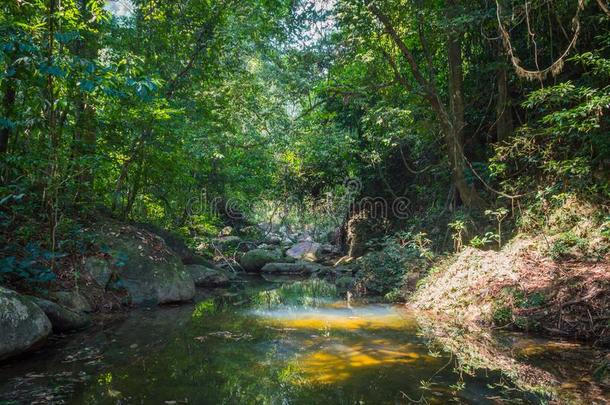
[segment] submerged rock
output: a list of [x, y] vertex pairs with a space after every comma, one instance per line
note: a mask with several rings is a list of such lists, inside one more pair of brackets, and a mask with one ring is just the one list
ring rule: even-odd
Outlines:
[[274, 250], [259, 249], [255, 249], [245, 253], [240, 260], [240, 264], [246, 272], [258, 272], [268, 263], [281, 261], [282, 257], [281, 252]]
[[35, 297], [31, 298], [37, 306], [43, 311], [51, 322], [52, 328], [54, 332], [59, 333], [68, 332], [83, 329], [90, 325], [91, 321], [90, 317], [85, 314], [77, 312], [50, 301]]
[[211, 287], [224, 286], [230, 283], [230, 277], [225, 271], [216, 269], [212, 269], [204, 266], [198, 265], [190, 265], [185, 268], [192, 278], [196, 286], [205, 287]]
[[296, 244], [292, 247], [286, 251], [286, 255], [295, 259], [300, 260], [304, 260], [313, 261], [317, 260], [321, 245], [318, 243], [310, 241], [304, 241]]
[[43, 311], [28, 297], [22, 296], [13, 291], [0, 287], [0, 360], [13, 356], [34, 348], [43, 343], [51, 332], [51, 323]]
[[323, 270], [325, 267], [314, 263], [306, 262], [297, 262], [295, 263], [269, 263], [264, 266], [261, 271], [265, 273], [286, 274], [312, 274]]

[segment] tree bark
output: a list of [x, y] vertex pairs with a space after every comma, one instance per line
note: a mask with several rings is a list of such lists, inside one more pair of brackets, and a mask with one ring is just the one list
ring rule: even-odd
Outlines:
[[[16, 97], [16, 93], [14, 84], [12, 79], [6, 78], [4, 83], [3, 100], [4, 118], [9, 120], [13, 117], [14, 107]], [[0, 153], [3, 154], [8, 152], [8, 148], [9, 140], [11, 133], [11, 128], [7, 126], [0, 131]]]
[[[76, 99], [76, 122], [74, 134], [75, 148], [75, 157], [77, 160], [90, 158], [95, 155], [96, 145], [96, 130], [97, 126], [96, 119], [96, 112], [91, 95], [78, 87]], [[85, 61], [92, 62], [97, 58], [99, 47], [97, 35], [91, 31], [85, 30], [82, 34], [82, 39], [77, 42], [75, 46], [75, 54]], [[87, 161], [83, 166], [82, 162], [77, 162], [79, 173], [80, 194], [87, 200], [85, 195], [92, 189], [95, 172], [93, 166]], [[92, 22], [92, 14], [89, 8], [87, 0], [79, 0], [79, 9], [82, 22], [93, 29], [98, 28]]]
[[[465, 206], [477, 208], [485, 204], [476, 191], [473, 185], [469, 184], [465, 176], [466, 170], [465, 157], [463, 148], [464, 144], [465, 112], [463, 89], [463, 68], [462, 49], [463, 32], [451, 26], [448, 31], [447, 49], [448, 57], [448, 82], [451, 125], [445, 130], [446, 144], [452, 172], [452, 179], [459, 198]], [[448, 0], [447, 17], [451, 19], [456, 17], [456, 8], [458, 4], [456, 0]]]

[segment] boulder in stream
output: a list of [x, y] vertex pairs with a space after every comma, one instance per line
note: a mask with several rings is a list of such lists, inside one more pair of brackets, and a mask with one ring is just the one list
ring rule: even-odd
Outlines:
[[191, 300], [195, 293], [195, 285], [190, 275], [186, 270], [180, 258], [168, 247], [163, 239], [157, 235], [143, 229], [128, 225], [110, 223], [103, 226], [97, 232], [99, 236], [98, 241], [104, 251], [112, 258], [110, 262], [113, 270], [114, 288], [127, 290], [131, 304], [161, 304]]
[[0, 287], [0, 360], [22, 353], [28, 350], [33, 349], [42, 344], [51, 332], [51, 323], [43, 311], [28, 297], [22, 296], [11, 290]]
[[286, 251], [286, 255], [295, 259], [300, 260], [316, 261], [317, 260], [321, 245], [318, 243], [310, 241], [303, 241], [296, 244]]
[[308, 262], [301, 261], [294, 263], [269, 263], [264, 266], [261, 271], [264, 273], [268, 273], [290, 275], [306, 275], [316, 273], [325, 269], [325, 267], [317, 264]]
[[247, 252], [242, 256], [240, 260], [240, 264], [246, 272], [258, 272], [268, 263], [281, 261], [282, 257], [281, 252], [277, 250], [258, 249], [254, 249]]
[[84, 313], [88, 313], [93, 312], [91, 305], [87, 299], [83, 295], [77, 291], [57, 291], [49, 294], [50, 299], [55, 302], [65, 307], [74, 311]]
[[63, 333], [83, 329], [90, 325], [91, 321], [90, 317], [86, 314], [77, 312], [50, 301], [35, 297], [30, 297], [33, 301], [46, 315], [51, 322], [53, 331], [57, 333]]
[[209, 268], [201, 265], [190, 265], [185, 268], [192, 278], [196, 286], [203, 287], [213, 287], [224, 286], [229, 284], [231, 279], [227, 272], [222, 270]]

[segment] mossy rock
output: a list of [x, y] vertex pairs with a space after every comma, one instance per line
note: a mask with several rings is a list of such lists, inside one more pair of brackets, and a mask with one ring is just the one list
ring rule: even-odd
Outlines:
[[259, 272], [266, 264], [274, 262], [279, 262], [282, 258], [282, 253], [276, 250], [254, 249], [247, 252], [241, 257], [240, 262], [241, 267], [247, 272]]
[[105, 224], [98, 231], [98, 242], [102, 250], [112, 258], [108, 261], [112, 265], [114, 281], [114, 288], [125, 289], [128, 293], [132, 304], [161, 304], [191, 300], [195, 292], [195, 285], [190, 275], [186, 270], [180, 258], [168, 247], [163, 239], [155, 234], [132, 226], [116, 224]]
[[264, 266], [261, 271], [264, 273], [282, 274], [299, 275], [307, 275], [317, 273], [328, 268], [324, 266], [309, 262], [302, 261], [294, 263], [269, 263]]
[[49, 296], [50, 300], [55, 302], [67, 308], [77, 312], [88, 313], [93, 312], [91, 305], [87, 299], [80, 293], [76, 291], [58, 291], [56, 292], [52, 292]]
[[52, 328], [55, 333], [61, 333], [79, 330], [83, 329], [90, 325], [91, 321], [90, 317], [86, 314], [77, 312], [50, 301], [35, 297], [31, 298], [39, 308], [40, 307], [51, 322]]
[[0, 287], [0, 360], [2, 360], [35, 348], [42, 344], [51, 332], [52, 328], [50, 321], [43, 311], [35, 304], [31, 298], [22, 296], [11, 290]]
[[344, 292], [349, 290], [353, 288], [355, 284], [355, 278], [350, 276], [345, 275], [339, 277], [335, 280], [335, 284], [338, 291]]
[[225, 286], [230, 284], [231, 277], [226, 272], [222, 270], [209, 268], [201, 265], [188, 265], [186, 268], [196, 286], [203, 287], [214, 287]]

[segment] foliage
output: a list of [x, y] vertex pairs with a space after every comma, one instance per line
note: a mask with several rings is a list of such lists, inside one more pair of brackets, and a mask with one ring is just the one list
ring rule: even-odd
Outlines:
[[19, 259], [14, 256], [9, 256], [0, 260], [0, 281], [9, 281], [7, 279], [19, 279], [17, 280], [33, 283], [45, 283], [55, 280], [55, 275], [48, 266], [49, 261], [65, 256], [62, 254], [43, 250], [37, 244], [28, 244], [25, 249], [26, 253], [23, 258]]
[[435, 258], [430, 248], [430, 241], [425, 234], [420, 233], [414, 235], [409, 232], [399, 232], [393, 235], [385, 237], [378, 241], [371, 242], [381, 250], [369, 253], [361, 258], [359, 264], [360, 268], [357, 283], [366, 291], [388, 296], [388, 300], [395, 301], [399, 298], [396, 290], [400, 290], [406, 280], [407, 275], [413, 271], [425, 268]]
[[[515, 230], [558, 234], [572, 229], [551, 230], [551, 212], [569, 196], [602, 207], [610, 197], [608, 177], [610, 81], [608, 18], [595, 2], [588, 2], [580, 15], [580, 31], [573, 48], [567, 35], [574, 17], [574, 4], [563, 1], [552, 7], [508, 1], [497, 11], [497, 4], [480, 1], [425, 2], [404, 0], [318, 2], [311, 0], [131, 1], [132, 10], [122, 16], [103, 0], [33, 1], [8, 0], [0, 5], [0, 233], [6, 242], [1, 248], [3, 260], [14, 256], [11, 273], [28, 260], [27, 243], [35, 243], [43, 251], [80, 255], [88, 248], [87, 224], [96, 221], [102, 213], [125, 220], [148, 222], [181, 234], [192, 248], [207, 247], [227, 222], [240, 222], [228, 214], [237, 210], [256, 222], [276, 222], [310, 230], [319, 240], [351, 218], [354, 201], [363, 197], [382, 198], [389, 207], [400, 201], [406, 209], [388, 217], [385, 238], [371, 245], [380, 251], [363, 260], [363, 278], [381, 283], [375, 288], [386, 293], [401, 285], [409, 268], [423, 266], [436, 254], [469, 245], [483, 248], [496, 241], [499, 249]], [[562, 258], [589, 236], [564, 234], [548, 250], [553, 257]], [[571, 51], [546, 75], [522, 72], [553, 62], [567, 48]], [[496, 35], [501, 27], [508, 27], [509, 39]], [[353, 190], [345, 179], [358, 179]], [[56, 271], [56, 260], [49, 260], [50, 271]]]

